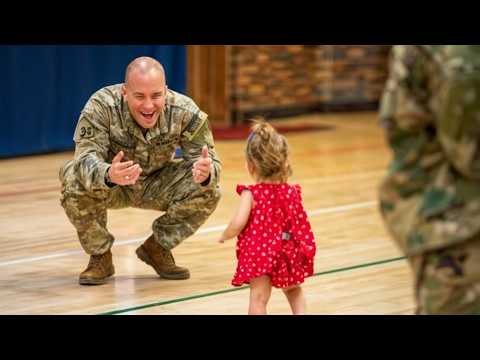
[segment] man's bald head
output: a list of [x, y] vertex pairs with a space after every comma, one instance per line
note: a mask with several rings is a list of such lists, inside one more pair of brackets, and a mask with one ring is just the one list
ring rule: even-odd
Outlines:
[[130, 76], [133, 72], [138, 72], [143, 75], [145, 75], [152, 71], [159, 71], [165, 80], [165, 72], [163, 66], [158, 61], [153, 58], [143, 56], [145, 57], [139, 57], [133, 60], [127, 67], [125, 75], [125, 84], [127, 84]]
[[166, 102], [167, 93], [167, 89], [164, 70], [162, 65], [154, 59], [149, 57], [139, 57], [131, 62], [126, 69], [125, 78], [125, 82], [122, 86], [122, 93], [132, 116], [138, 124], [144, 130], [154, 127], [160, 115], [164, 110]]

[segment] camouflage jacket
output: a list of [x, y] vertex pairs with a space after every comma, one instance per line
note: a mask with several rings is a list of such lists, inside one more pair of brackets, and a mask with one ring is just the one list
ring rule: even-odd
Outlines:
[[132, 160], [140, 165], [143, 171], [138, 181], [140, 181], [162, 167], [168, 162], [173, 160], [177, 146], [181, 147], [183, 154], [183, 160], [193, 162], [200, 157], [202, 147], [207, 144], [213, 163], [209, 186], [215, 186], [219, 179], [221, 164], [214, 147], [214, 143], [207, 119], [207, 114], [201, 111], [193, 101], [188, 97], [168, 89], [165, 108], [154, 127], [148, 130], [145, 136], [131, 115], [127, 105], [121, 94], [121, 83], [103, 88], [92, 95], [82, 111], [74, 135], [75, 147], [74, 168], [78, 179], [87, 191], [110, 189], [105, 182], [105, 176], [113, 158], [121, 149], [125, 154], [122, 161]]
[[456, 45], [452, 46], [440, 45], [395, 46], [392, 51], [390, 74], [381, 104], [380, 118], [393, 153], [393, 158], [386, 177], [380, 187], [380, 207], [388, 229], [402, 250], [408, 255], [412, 255], [462, 242], [480, 233], [480, 46]]

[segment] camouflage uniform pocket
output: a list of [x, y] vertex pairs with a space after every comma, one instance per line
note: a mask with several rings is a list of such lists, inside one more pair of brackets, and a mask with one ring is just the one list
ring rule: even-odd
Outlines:
[[178, 143], [178, 136], [174, 135], [167, 135], [167, 136], [157, 139], [152, 143], [154, 144], [151, 150], [150, 160], [151, 166], [157, 166], [163, 163], [174, 159], [175, 149]]
[[135, 156], [135, 152], [136, 144], [133, 142], [129, 140], [123, 139], [115, 139], [111, 138], [111, 151], [114, 157], [116, 155], [121, 151], [125, 152], [124, 153], [124, 157], [122, 161], [134, 160]]

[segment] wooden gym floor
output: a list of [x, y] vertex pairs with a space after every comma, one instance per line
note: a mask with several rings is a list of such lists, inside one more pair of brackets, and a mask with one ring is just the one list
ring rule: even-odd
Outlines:
[[[220, 245], [216, 240], [236, 208], [238, 197], [235, 193], [235, 184], [252, 182], [244, 168], [244, 141], [216, 141], [217, 150], [223, 162], [221, 185], [223, 197], [216, 211], [198, 232], [174, 250], [177, 264], [189, 267], [192, 277], [184, 282], [159, 279], [152, 269], [136, 258], [135, 249], [148, 236], [152, 221], [158, 216], [158, 212], [134, 209], [110, 210], [108, 226], [116, 238], [113, 252], [116, 274], [106, 285], [89, 287], [78, 285], [78, 276], [88, 262], [88, 256], [82, 251], [75, 232], [59, 203], [58, 168], [73, 156], [71, 152], [55, 154], [0, 160], [0, 314], [247, 314], [249, 291], [247, 287], [235, 288], [229, 284], [235, 268], [235, 240]], [[302, 184], [304, 200], [316, 238], [318, 250], [315, 263], [315, 276], [307, 279], [304, 286], [309, 314], [412, 314], [414, 310], [411, 274], [406, 261], [387, 235], [377, 209], [377, 189], [390, 157], [375, 112], [340, 114], [316, 114], [281, 120], [281, 124], [317, 124], [333, 126], [333, 130], [285, 134], [290, 142], [294, 175], [291, 180]], [[270, 314], [290, 314], [288, 304], [280, 290], [274, 290], [268, 308]]]

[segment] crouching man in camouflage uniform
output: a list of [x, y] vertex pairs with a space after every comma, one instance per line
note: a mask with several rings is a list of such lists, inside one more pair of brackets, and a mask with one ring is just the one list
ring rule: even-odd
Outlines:
[[[106, 87], [93, 94], [82, 111], [74, 135], [76, 146], [74, 159], [66, 163], [59, 172], [62, 185], [61, 203], [68, 217], [76, 229], [83, 249], [90, 255], [90, 261], [86, 270], [80, 274], [79, 283], [83, 285], [103, 284], [114, 272], [111, 250], [114, 238], [107, 230], [107, 209], [130, 207], [159, 210], [166, 212], [153, 222], [153, 233], [136, 251], [138, 258], [154, 268], [160, 277], [167, 279], [186, 279], [190, 277], [189, 270], [176, 265], [171, 250], [196, 231], [206, 220], [216, 207], [220, 198], [218, 183], [221, 167], [214, 145], [206, 114], [200, 110], [191, 99], [167, 88], [163, 66], [152, 58], [142, 57], [134, 60], [126, 69], [125, 83]], [[182, 148], [183, 158], [174, 160], [176, 147]]]
[[380, 188], [381, 210], [390, 233], [408, 258], [415, 276], [416, 297], [418, 314], [480, 314], [480, 46], [433, 46], [423, 45], [419, 46], [398, 46], [393, 48], [390, 77], [383, 97], [380, 116], [386, 131], [388, 141], [393, 151], [393, 159], [387, 176]]

